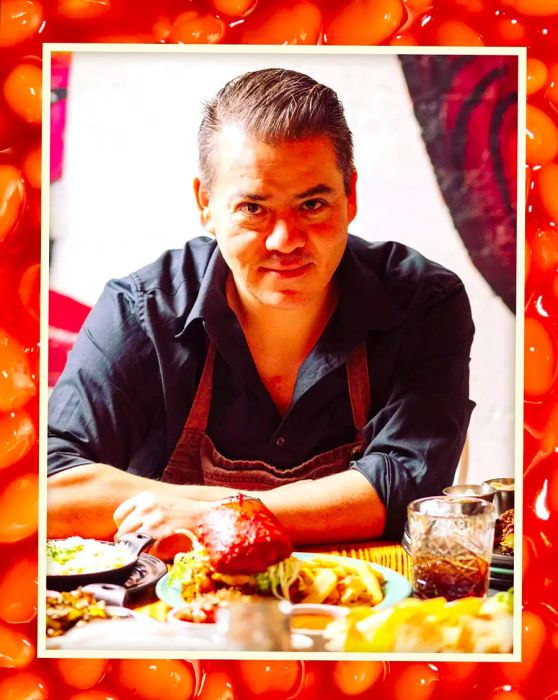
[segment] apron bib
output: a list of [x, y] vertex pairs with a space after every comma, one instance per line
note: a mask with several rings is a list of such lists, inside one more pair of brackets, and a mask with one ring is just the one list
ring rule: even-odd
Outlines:
[[317, 455], [299, 465], [289, 468], [278, 468], [259, 460], [231, 460], [219, 453], [206, 431], [211, 403], [213, 378], [216, 350], [215, 344], [211, 341], [200, 381], [193, 404], [177, 444], [161, 477], [162, 481], [178, 484], [201, 484], [251, 490], [265, 490], [303, 479], [315, 479], [348, 470], [350, 461], [362, 450], [362, 430], [367, 421], [370, 408], [370, 388], [365, 344], [358, 345], [350, 354], [346, 363], [349, 392], [355, 430], [355, 440]]

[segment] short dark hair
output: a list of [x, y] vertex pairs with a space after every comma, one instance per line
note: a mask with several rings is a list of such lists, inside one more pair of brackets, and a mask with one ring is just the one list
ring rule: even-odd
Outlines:
[[337, 163], [342, 174], [346, 193], [350, 193], [350, 180], [355, 169], [353, 155], [353, 139], [344, 115], [344, 109], [335, 91], [304, 74], [286, 69], [271, 68], [246, 73], [228, 82], [213, 99], [204, 104], [204, 112], [198, 135], [200, 177], [210, 189], [213, 176], [212, 152], [215, 135], [219, 133], [225, 124], [236, 124], [252, 136], [270, 144], [316, 136], [324, 136], [329, 138], [335, 151]]

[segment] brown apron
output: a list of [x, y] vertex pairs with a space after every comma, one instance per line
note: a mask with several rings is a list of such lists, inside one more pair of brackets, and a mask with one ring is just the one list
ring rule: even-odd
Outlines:
[[215, 344], [211, 341], [202, 375], [193, 404], [177, 444], [162, 475], [162, 481], [178, 484], [202, 484], [252, 490], [264, 490], [303, 479], [315, 479], [347, 470], [350, 462], [362, 450], [362, 430], [367, 421], [370, 408], [370, 388], [365, 344], [358, 345], [347, 358], [347, 377], [354, 424], [356, 431], [355, 441], [321, 453], [297, 466], [289, 468], [278, 468], [259, 460], [230, 460], [218, 452], [206, 431], [211, 403], [213, 378], [216, 351]]

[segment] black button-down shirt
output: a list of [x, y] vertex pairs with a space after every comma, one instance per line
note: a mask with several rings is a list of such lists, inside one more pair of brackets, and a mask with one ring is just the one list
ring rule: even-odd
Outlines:
[[230, 459], [262, 460], [278, 467], [290, 468], [321, 452], [352, 441], [355, 436], [344, 363], [350, 351], [364, 339], [367, 343], [372, 405], [365, 431], [365, 451], [350, 467], [360, 470], [375, 488], [387, 510], [385, 537], [401, 536], [407, 503], [415, 498], [437, 494], [453, 480], [474, 404], [468, 399], [469, 353], [474, 331], [468, 299], [461, 281], [452, 273], [398, 243], [369, 243], [351, 235], [336, 276], [340, 294], [338, 306], [319, 341], [300, 368], [290, 409], [281, 417], [259, 376], [238, 320], [226, 302], [225, 283], [228, 269], [214, 241], [204, 237], [190, 240], [182, 251], [168, 251], [154, 263], [122, 279], [110, 281], [85, 323], [49, 402], [49, 475], [80, 464], [102, 462], [153, 479], [159, 479], [177, 442], [191, 406], [205, 360], [208, 335], [214, 339], [218, 350], [208, 431], [218, 450]]

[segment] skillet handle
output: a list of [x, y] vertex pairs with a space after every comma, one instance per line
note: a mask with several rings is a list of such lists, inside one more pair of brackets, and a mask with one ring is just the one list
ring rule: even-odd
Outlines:
[[93, 583], [82, 587], [82, 590], [89, 592], [98, 600], [104, 600], [107, 604], [124, 608], [127, 596], [127, 591], [124, 586], [107, 583]]
[[125, 542], [131, 550], [133, 554], [137, 557], [149, 546], [155, 541], [152, 536], [146, 533], [137, 532], [127, 534], [118, 539], [117, 542]]

